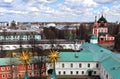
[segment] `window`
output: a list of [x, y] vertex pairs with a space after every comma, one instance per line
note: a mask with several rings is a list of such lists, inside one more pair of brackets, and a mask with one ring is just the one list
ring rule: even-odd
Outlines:
[[100, 67], [99, 66], [98, 62], [96, 65], [96, 68]]
[[69, 45], [69, 47], [72, 47], [72, 45]]
[[96, 71], [94, 71], [94, 74], [96, 74]]
[[104, 70], [104, 74], [105, 76], [105, 72]]
[[39, 72], [37, 72], [37, 75], [39, 75]]
[[82, 71], [82, 74], [84, 74], [84, 71]]
[[58, 72], [60, 76], [61, 74], [60, 70], [59, 72]]
[[63, 44], [63, 48], [66, 48], [65, 44], [64, 46]]
[[101, 32], [104, 32], [103, 28], [102, 30], [101, 28]]
[[83, 65], [79, 64], [79, 68], [83, 67], [81, 66]]
[[105, 32], [107, 32], [107, 29], [105, 29]]
[[31, 67], [31, 65], [28, 65], [29, 70]]
[[5, 75], [2, 75], [2, 78], [5, 78]]
[[7, 74], [7, 78], [10, 78], [11, 76], [11, 74]]
[[88, 64], [88, 67], [90, 67], [90, 64]]
[[80, 74], [78, 73], [80, 72], [76, 71], [76, 75]]
[[10, 70], [10, 67], [8, 65], [7, 70]]
[[63, 72], [64, 76], [66, 73], [64, 70]]
[[73, 64], [71, 62], [71, 68], [73, 68]]
[[18, 78], [21, 78], [21, 74], [18, 74]]
[[1, 67], [1, 70], [4, 71], [6, 69], [3, 67]]
[[107, 73], [106, 78], [108, 79], [108, 75]]
[[35, 68], [38, 68], [38, 65], [35, 65]]
[[73, 73], [73, 71], [70, 71], [71, 76]]
[[30, 76], [32, 76], [32, 73], [29, 73]]
[[62, 68], [64, 68], [64, 64], [62, 64]]

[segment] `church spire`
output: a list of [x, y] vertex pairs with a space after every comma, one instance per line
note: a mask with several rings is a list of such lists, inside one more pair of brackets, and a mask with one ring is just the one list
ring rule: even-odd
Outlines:
[[97, 16], [95, 16], [94, 27], [97, 27]]
[[97, 16], [95, 16], [95, 22], [97, 22]]

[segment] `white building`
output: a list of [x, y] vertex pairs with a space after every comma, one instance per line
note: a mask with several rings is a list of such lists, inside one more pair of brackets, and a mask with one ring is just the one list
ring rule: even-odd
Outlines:
[[[60, 57], [57, 63], [56, 64], [56, 75], [57, 73], [58, 77], [62, 77], [67, 78], [65, 77], [74, 78], [86, 78], [90, 76], [88, 75], [96, 76], [96, 78], [94, 79], [120, 79], [120, 74], [119, 76], [120, 70], [120, 56], [117, 55], [113, 52], [103, 48], [103, 47], [100, 46], [96, 44], [86, 43], [82, 45], [82, 50], [78, 52], [60, 52]], [[51, 64], [47, 64], [47, 70], [51, 69], [53, 68]]]
[[90, 43], [97, 44], [98, 42], [98, 38], [94, 35], [92, 35], [90, 41]]

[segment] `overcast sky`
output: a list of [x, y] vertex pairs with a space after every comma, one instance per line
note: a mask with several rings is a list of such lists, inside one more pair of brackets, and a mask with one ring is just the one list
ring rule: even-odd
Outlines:
[[94, 20], [94, 18], [96, 15], [98, 19], [102, 14], [105, 16], [108, 22], [113, 22], [120, 21], [120, 0], [0, 0], [0, 21], [13, 21], [11, 20], [26, 22], [60, 22], [93, 22]]

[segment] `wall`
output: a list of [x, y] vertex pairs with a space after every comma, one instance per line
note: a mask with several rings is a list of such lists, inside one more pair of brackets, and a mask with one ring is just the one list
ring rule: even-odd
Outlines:
[[[88, 71], [89, 69], [93, 70], [92, 74], [95, 75], [99, 75], [99, 67], [96, 67], [96, 64], [100, 65], [96, 62], [57, 62], [56, 65], [56, 74], [59, 75], [88, 75]], [[47, 66], [47, 70], [52, 69], [53, 68], [51, 64], [48, 64]], [[88, 64], [90, 64], [90, 67], [88, 67]], [[64, 67], [63, 65], [64, 63]], [[80, 65], [81, 63], [81, 67]]]
[[103, 79], [113, 79], [111, 76], [105, 69], [101, 64], [100, 67], [100, 78]]

